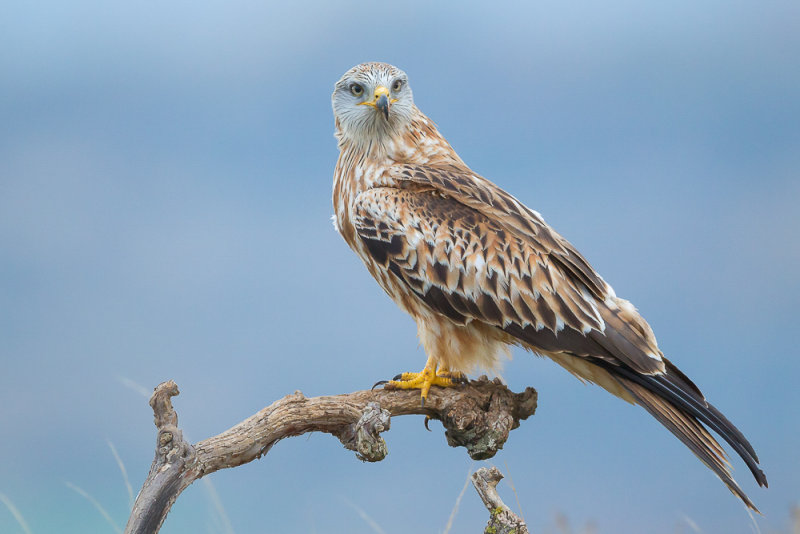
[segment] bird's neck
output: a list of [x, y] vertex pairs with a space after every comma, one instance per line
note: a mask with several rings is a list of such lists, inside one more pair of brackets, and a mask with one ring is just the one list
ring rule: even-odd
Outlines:
[[345, 132], [337, 122], [335, 134], [339, 142], [340, 160], [353, 158], [364, 162], [388, 164], [447, 165], [463, 165], [462, 161], [440, 133], [433, 122], [418, 109], [414, 107], [411, 118], [404, 122], [386, 127], [362, 130], [358, 132]]

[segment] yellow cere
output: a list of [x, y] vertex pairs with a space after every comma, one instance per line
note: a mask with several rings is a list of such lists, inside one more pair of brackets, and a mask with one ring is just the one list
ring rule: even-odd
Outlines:
[[[376, 103], [380, 96], [386, 96], [388, 99], [390, 92], [388, 88], [384, 86], [378, 86], [374, 92], [373, 101], [368, 101], [362, 102], [356, 105], [368, 105], [374, 107], [376, 106]], [[393, 105], [399, 99], [393, 98], [388, 100]]]

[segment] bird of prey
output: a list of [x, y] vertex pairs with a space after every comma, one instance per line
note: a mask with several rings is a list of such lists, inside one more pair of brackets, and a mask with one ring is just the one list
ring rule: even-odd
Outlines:
[[549, 358], [583, 381], [593, 383], [628, 402], [641, 406], [678, 438], [751, 509], [758, 510], [732, 477], [727, 456], [708, 428], [723, 438], [745, 462], [760, 486], [768, 486], [757, 456], [747, 439], [658, 348], [653, 331], [630, 302], [616, 296], [612, 288], [567, 240], [546, 224], [541, 215], [471, 169], [460, 158], [433, 124], [414, 104], [407, 76], [402, 70], [385, 63], [363, 63], [347, 71], [335, 85], [332, 101], [339, 155], [333, 178], [334, 225], [387, 294], [417, 322], [419, 338], [428, 358], [420, 373], [404, 373], [386, 384], [389, 388], [421, 389], [423, 403], [431, 386], [452, 386], [477, 367], [493, 370], [512, 344]]

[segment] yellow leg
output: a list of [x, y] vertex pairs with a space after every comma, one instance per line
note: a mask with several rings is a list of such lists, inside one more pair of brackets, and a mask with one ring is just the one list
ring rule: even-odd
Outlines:
[[423, 406], [428, 394], [431, 386], [449, 387], [465, 382], [464, 374], [451, 372], [444, 368], [437, 372], [437, 365], [434, 359], [429, 357], [424, 368], [421, 372], [415, 373], [411, 372], [403, 373], [393, 380], [387, 382], [384, 386], [388, 389], [420, 389]]

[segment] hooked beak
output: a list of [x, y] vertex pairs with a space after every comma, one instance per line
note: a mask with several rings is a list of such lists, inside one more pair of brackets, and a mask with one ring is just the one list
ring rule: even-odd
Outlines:
[[389, 99], [390, 91], [384, 86], [379, 86], [375, 89], [372, 101], [364, 102], [358, 105], [368, 105], [375, 108], [381, 112], [387, 121], [389, 117], [389, 111], [391, 104], [397, 101], [397, 99]]
[[378, 110], [382, 112], [386, 120], [388, 120], [389, 110], [390, 104], [387, 95], [381, 94], [377, 99], [375, 105]]

